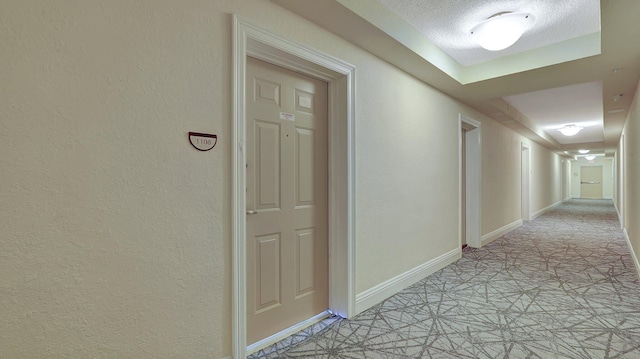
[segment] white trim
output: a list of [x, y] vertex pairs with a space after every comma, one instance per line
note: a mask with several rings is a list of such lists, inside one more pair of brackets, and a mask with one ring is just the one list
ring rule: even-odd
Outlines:
[[[533, 219], [531, 215], [531, 148], [530, 144], [521, 141], [521, 212], [521, 220], [526, 221]], [[526, 151], [526, 157], [524, 156]]]
[[246, 57], [250, 56], [327, 81], [329, 88], [329, 245], [329, 311], [341, 316], [350, 317], [355, 313], [355, 109], [355, 67], [343, 61], [296, 42], [287, 39], [269, 30], [258, 27], [233, 14], [232, 62], [233, 66], [233, 85], [232, 190], [232, 349], [234, 358], [246, 358], [247, 341], [246, 334], [246, 221], [245, 194], [246, 182], [245, 165], [246, 161], [245, 146], [245, 97]]
[[633, 259], [636, 270], [636, 274], [638, 275], [638, 278], [640, 278], [640, 263], [635, 253], [632, 245], [627, 231], [626, 229], [627, 228], [623, 229], [623, 235], [631, 253], [632, 259]]
[[616, 164], [620, 168], [615, 172], [619, 176], [618, 180], [617, 193], [620, 203], [619, 214], [621, 228], [625, 229], [626, 223], [625, 216], [626, 212], [625, 205], [626, 201], [625, 197], [626, 193], [625, 186], [625, 171], [626, 173], [625, 164], [626, 155], [625, 144], [625, 135], [624, 130], [620, 137], [619, 143], [620, 153], [619, 160]]
[[461, 247], [462, 241], [462, 211], [465, 210], [465, 243], [471, 247], [479, 248], [482, 246], [481, 235], [481, 163], [482, 159], [481, 154], [481, 123], [462, 114], [459, 114], [458, 129], [458, 152], [459, 194], [462, 193], [462, 129], [466, 130], [465, 135], [465, 193], [466, 197], [465, 202], [466, 206], [462, 209], [462, 196], [459, 195], [459, 247]]
[[453, 250], [426, 262], [408, 271], [375, 286], [357, 295], [356, 300], [356, 312], [359, 313], [377, 304], [435, 272], [460, 259], [462, 255], [462, 248], [457, 248]]
[[258, 351], [274, 344], [296, 333], [301, 331], [306, 328], [317, 323], [331, 315], [330, 311], [324, 311], [304, 321], [283, 330], [271, 336], [253, 344], [249, 345], [247, 348], [247, 355], [250, 355]]
[[522, 226], [524, 221], [522, 219], [518, 219], [518, 220], [497, 229], [489, 233], [482, 236], [482, 244], [483, 246], [512, 231]]
[[561, 205], [563, 201], [559, 201], [546, 207], [533, 213], [531, 216], [531, 220], [532, 220], [538, 217], [548, 211]]
[[606, 199], [613, 200], [613, 196], [603, 196], [603, 199]]

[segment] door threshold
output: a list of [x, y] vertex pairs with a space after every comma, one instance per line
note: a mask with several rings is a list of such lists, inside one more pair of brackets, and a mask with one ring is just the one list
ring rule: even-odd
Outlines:
[[286, 338], [331, 316], [330, 310], [326, 310], [308, 319], [283, 330], [248, 346], [246, 350], [247, 355], [250, 355], [258, 351], [274, 344]]

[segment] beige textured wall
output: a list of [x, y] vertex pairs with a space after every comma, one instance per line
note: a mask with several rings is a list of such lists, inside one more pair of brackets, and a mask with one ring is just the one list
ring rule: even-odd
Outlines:
[[625, 229], [628, 235], [636, 257], [640, 258], [640, 220], [640, 190], [637, 184], [640, 183], [640, 82], [636, 89], [635, 97], [627, 118], [623, 132], [625, 137], [624, 144], [624, 156], [622, 166], [624, 166], [623, 176], [624, 174], [623, 209], [625, 220]]
[[[357, 185], [357, 287], [358, 293], [455, 248], [458, 242], [457, 133], [458, 111], [483, 123], [483, 235], [519, 219], [519, 135], [465, 107], [358, 48], [265, 0], [237, 0], [43, 1], [5, 0], [0, 5], [0, 80], [0, 230], [0, 358], [120, 357], [125, 358], [221, 358], [231, 353], [230, 133], [231, 129], [231, 13], [237, 13], [251, 21], [357, 66]], [[202, 154], [187, 144], [187, 131], [216, 132], [220, 141], [214, 150]]]
[[458, 166], [457, 162], [458, 116], [461, 107], [452, 100], [399, 70], [373, 58], [358, 66], [357, 136], [356, 157], [357, 169], [356, 210], [357, 262], [356, 291], [361, 292], [438, 256], [456, 248], [458, 232]]
[[502, 125], [490, 120], [484, 120], [482, 126], [482, 192], [481, 196], [482, 235], [488, 234], [497, 229], [521, 219], [521, 144], [524, 138]]
[[[228, 4], [214, 1], [40, 1], [6, 0], [0, 4], [0, 102], [0, 236], [0, 358], [178, 357], [220, 357], [230, 351], [230, 228], [229, 224], [230, 48]], [[187, 131], [216, 132], [221, 140], [214, 150], [204, 153], [193, 150], [186, 139]]]
[[562, 200], [565, 201], [571, 198], [571, 160], [565, 158], [561, 160], [562, 164]]
[[531, 143], [531, 175], [530, 186], [531, 190], [530, 207], [530, 213], [533, 214], [559, 202], [562, 201], [562, 164], [560, 156], [536, 143]]

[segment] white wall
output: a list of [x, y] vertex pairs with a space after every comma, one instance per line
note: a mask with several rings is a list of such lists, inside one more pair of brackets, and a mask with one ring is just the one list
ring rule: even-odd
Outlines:
[[571, 199], [571, 160], [565, 158], [561, 160], [562, 164], [562, 200], [565, 201]]
[[[4, 86], [0, 86], [0, 234], [0, 358], [101, 357], [151, 357], [220, 358], [231, 353], [231, 165], [231, 13], [236, 13], [260, 25], [357, 66], [356, 135], [356, 288], [360, 293], [458, 247], [458, 199], [457, 126], [458, 112], [482, 122], [482, 230], [484, 235], [520, 218], [520, 136], [349, 43], [265, 0], [156, 0], [93, 2], [4, 0], [0, 13], [0, 77]], [[196, 152], [187, 142], [187, 131], [218, 133], [219, 143], [211, 152]], [[534, 192], [540, 206], [555, 201], [557, 190], [539, 185]], [[547, 149], [535, 147], [531, 150], [545, 158], [540, 167], [553, 164]]]
[[521, 219], [521, 145], [523, 137], [504, 126], [493, 121], [484, 121], [482, 127], [482, 189], [481, 198], [482, 234], [484, 235]]
[[624, 141], [621, 141], [618, 151], [618, 157], [621, 161], [617, 167], [618, 175], [623, 188], [619, 188], [620, 197], [618, 200], [618, 209], [625, 218], [625, 226], [624, 231], [632, 246], [632, 250], [637, 262], [637, 258], [640, 257], [640, 220], [640, 192], [637, 184], [640, 183], [640, 82], [635, 90], [635, 96], [623, 129]]
[[594, 160], [588, 161], [584, 157], [580, 157], [576, 160], [571, 160], [571, 198], [581, 198], [580, 192], [581, 188], [580, 184], [581, 180], [581, 167], [586, 166], [602, 166], [602, 184], [603, 198], [608, 199], [613, 199], [614, 191], [614, 162], [613, 158], [607, 158], [603, 156], [597, 156]]
[[531, 178], [530, 182], [531, 190], [530, 210], [532, 218], [539, 215], [544, 211], [555, 205], [559, 204], [562, 200], [562, 157], [536, 143], [531, 143]]

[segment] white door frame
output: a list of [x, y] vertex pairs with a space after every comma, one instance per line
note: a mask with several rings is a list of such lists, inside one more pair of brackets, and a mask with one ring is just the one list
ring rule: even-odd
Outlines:
[[232, 161], [232, 341], [234, 358], [245, 358], [247, 352], [246, 323], [246, 217], [245, 126], [246, 57], [251, 56], [267, 62], [328, 82], [329, 176], [329, 311], [344, 317], [351, 317], [355, 312], [355, 143], [354, 133], [355, 111], [355, 67], [341, 60], [285, 38], [269, 30], [258, 27], [233, 14], [233, 79], [233, 137], [231, 143]]
[[[462, 211], [465, 210], [465, 224], [466, 232], [465, 241], [468, 246], [478, 248], [482, 247], [481, 224], [481, 123], [459, 113], [458, 144], [459, 182], [459, 247], [461, 247], [462, 241]], [[462, 191], [462, 141], [463, 129], [466, 130], [465, 134], [465, 178], [466, 206], [463, 208], [461, 195]]]
[[620, 169], [615, 172], [619, 177], [618, 186], [618, 191], [617, 195], [619, 199], [619, 204], [618, 208], [620, 224], [622, 229], [624, 230], [626, 229], [625, 210], [625, 163], [624, 165], [625, 157], [625, 136], [623, 132], [620, 139], [620, 149], [618, 165]]
[[530, 221], [530, 159], [531, 154], [530, 145], [526, 143], [522, 142], [521, 145], [521, 213], [523, 221]]

